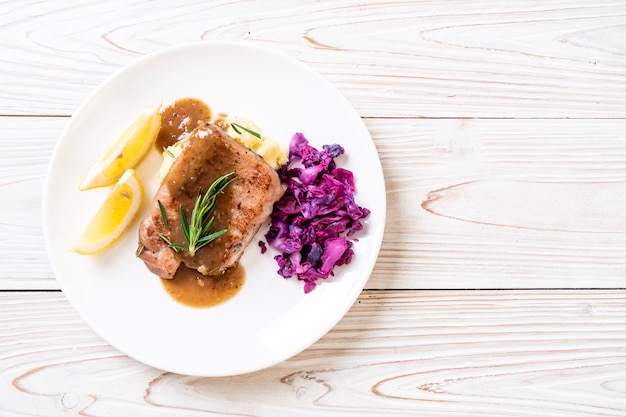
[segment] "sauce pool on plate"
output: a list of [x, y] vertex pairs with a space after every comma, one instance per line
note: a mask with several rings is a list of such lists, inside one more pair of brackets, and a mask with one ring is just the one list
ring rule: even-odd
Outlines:
[[239, 264], [229, 269], [221, 275], [215, 276], [204, 276], [195, 270], [188, 268], [182, 264], [176, 273], [173, 279], [161, 279], [162, 284], [168, 294], [176, 301], [188, 306], [200, 308], [212, 307], [220, 304], [230, 299], [237, 294], [244, 284], [245, 278], [245, 269]]

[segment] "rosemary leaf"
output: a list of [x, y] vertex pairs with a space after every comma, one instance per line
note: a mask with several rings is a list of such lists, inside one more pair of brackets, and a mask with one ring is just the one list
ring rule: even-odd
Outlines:
[[163, 150], [164, 153], [166, 154], [170, 157], [174, 159], [176, 158], [176, 157], [169, 148], [170, 147], [164, 147]]
[[184, 245], [180, 244], [174, 243], [164, 234], [159, 234], [159, 237], [165, 241], [169, 246], [177, 252], [180, 250], [182, 250], [186, 251], [187, 249]]
[[205, 236], [198, 241], [198, 245], [196, 246], [198, 249], [214, 240], [218, 237], [226, 233], [228, 229], [224, 229], [219, 231], [218, 231]]
[[[181, 226], [183, 234], [183, 235], [188, 243], [189, 242], [191, 237], [190, 236], [190, 228], [182, 205], [183, 204], [179, 205], [179, 213], [181, 221]], [[195, 212], [195, 208], [194, 206], [194, 210]]]
[[236, 133], [241, 134], [241, 130], [245, 131], [250, 134], [260, 139], [261, 137], [260, 133], [256, 132], [245, 127], [237, 123], [231, 123], [231, 127], [232, 126]]
[[169, 225], [168, 220], [166, 216], [165, 210], [160, 200], [157, 200], [161, 216], [161, 218], [165, 228], [169, 228]]

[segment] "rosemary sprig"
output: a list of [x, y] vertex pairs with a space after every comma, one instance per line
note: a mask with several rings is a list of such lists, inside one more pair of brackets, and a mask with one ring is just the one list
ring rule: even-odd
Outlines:
[[231, 127], [232, 126], [236, 133], [241, 134], [241, 130], [243, 130], [252, 135], [260, 139], [261, 137], [260, 133], [256, 132], [245, 127], [237, 123], [231, 123]]
[[[217, 231], [213, 231], [212, 225], [214, 220], [212, 213], [217, 203], [217, 196], [222, 193], [228, 185], [236, 179], [231, 172], [216, 179], [206, 192], [202, 195], [202, 189], [199, 189], [195, 204], [191, 214], [191, 221], [188, 223], [182, 204], [179, 207], [179, 213], [181, 221], [181, 227], [186, 244], [182, 244], [173, 242], [164, 234], [159, 235], [166, 243], [176, 251], [182, 250], [188, 253], [192, 256], [201, 248], [217, 238], [227, 232], [227, 229]], [[158, 200], [161, 216], [165, 227], [168, 227], [169, 223], [166, 218], [165, 211], [160, 201]]]

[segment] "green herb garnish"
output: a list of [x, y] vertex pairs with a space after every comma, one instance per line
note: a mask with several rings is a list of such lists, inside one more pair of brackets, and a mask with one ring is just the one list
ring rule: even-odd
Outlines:
[[252, 135], [260, 139], [261, 137], [260, 133], [256, 132], [245, 127], [237, 123], [231, 123], [231, 125], [235, 131], [235, 132], [239, 134], [243, 133], [240, 131], [243, 130]]
[[[163, 234], [159, 235], [166, 243], [176, 251], [182, 250], [188, 253], [192, 256], [201, 248], [217, 238], [227, 232], [227, 228], [214, 233], [212, 226], [214, 219], [212, 213], [217, 203], [217, 196], [224, 191], [227, 186], [237, 178], [232, 176], [234, 171], [215, 180], [206, 192], [202, 195], [202, 189], [199, 189], [195, 204], [191, 214], [191, 222], [188, 222], [182, 205], [179, 205], [179, 213], [181, 220], [181, 226], [186, 244], [172, 242], [168, 237]], [[163, 222], [168, 228], [168, 222], [162, 204], [158, 201], [159, 206]]]
[[166, 216], [165, 210], [160, 200], [157, 200], [161, 216], [162, 222], [163, 220], [164, 227], [169, 228], [169, 225], [168, 220]]
[[164, 147], [163, 150], [163, 152], [172, 158], [175, 159], [176, 157], [169, 148], [170, 147]]

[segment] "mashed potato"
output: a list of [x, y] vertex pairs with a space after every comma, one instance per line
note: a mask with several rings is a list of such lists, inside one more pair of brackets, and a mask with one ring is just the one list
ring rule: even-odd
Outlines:
[[184, 139], [175, 144], [167, 147], [163, 151], [163, 160], [157, 174], [157, 178], [160, 183], [163, 182], [173, 163], [176, 158], [181, 154], [186, 142]]
[[[226, 133], [242, 144], [262, 157], [272, 168], [276, 169], [285, 164], [288, 160], [288, 148], [283, 144], [263, 135], [259, 126], [250, 120], [234, 116], [227, 116], [225, 120], [228, 126]], [[246, 129], [234, 128], [233, 124], [244, 127]], [[259, 134], [260, 138], [249, 132], [251, 131]]]

